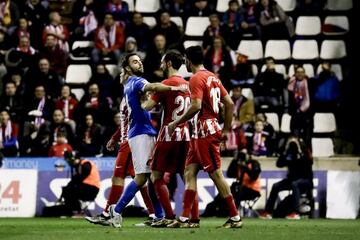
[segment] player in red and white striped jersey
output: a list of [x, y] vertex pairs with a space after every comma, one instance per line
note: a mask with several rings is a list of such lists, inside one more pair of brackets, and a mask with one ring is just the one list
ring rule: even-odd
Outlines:
[[[133, 179], [135, 175], [132, 159], [131, 151], [128, 142], [128, 131], [129, 127], [128, 120], [128, 109], [125, 98], [123, 98], [120, 104], [120, 117], [121, 121], [119, 127], [108, 142], [106, 147], [109, 151], [114, 150], [115, 144], [120, 144], [119, 149], [117, 156], [112, 178], [112, 184], [110, 192], [105, 209], [100, 215], [93, 217], [86, 217], [86, 220], [94, 224], [109, 225], [107, 221], [109, 217], [108, 214], [108, 209], [111, 204], [116, 204], [118, 200], [122, 194], [124, 187], [124, 180], [127, 176], [131, 176]], [[146, 206], [150, 217], [155, 218], [153, 205], [149, 196], [148, 191], [146, 185], [140, 190]], [[123, 82], [122, 78], [127, 78], [124, 76], [124, 72], [123, 70], [120, 76], [121, 82]]]
[[[183, 175], [190, 137], [189, 128], [187, 122], [178, 125], [173, 135], [169, 134], [167, 125], [171, 122], [179, 118], [187, 109], [190, 104], [190, 93], [187, 81], [178, 75], [178, 70], [181, 66], [183, 62], [183, 57], [180, 52], [173, 50], [168, 50], [161, 61], [161, 67], [168, 79], [162, 81], [163, 84], [173, 86], [184, 86], [187, 90], [184, 92], [177, 92], [171, 91], [154, 94], [151, 99], [142, 104], [143, 109], [150, 110], [160, 102], [164, 108], [163, 116], [163, 120], [154, 151], [151, 169], [152, 169], [151, 179], [154, 184], [155, 191], [161, 204], [165, 211], [165, 219], [152, 224], [153, 227], [162, 227], [166, 226], [174, 221], [175, 215], [171, 207], [168, 189], [163, 179], [164, 173], [179, 174]], [[192, 213], [191, 226], [196, 226], [199, 220], [198, 207], [196, 203]]]
[[[230, 188], [222, 174], [220, 156], [220, 143], [229, 131], [231, 126], [233, 107], [234, 104], [221, 82], [215, 74], [205, 69], [203, 65], [204, 59], [202, 49], [199, 45], [186, 49], [186, 68], [194, 74], [190, 79], [191, 104], [187, 111], [181, 116], [168, 125], [168, 130], [170, 135], [175, 130], [176, 126], [185, 122], [194, 117], [194, 124], [193, 133], [186, 163], [185, 174], [186, 188], [183, 201], [183, 212], [177, 221], [167, 227], [181, 227], [188, 224], [190, 211], [192, 207], [196, 194], [197, 187], [196, 182], [198, 173], [201, 168], [208, 173], [216, 186], [220, 194], [224, 199], [228, 206], [230, 213], [230, 217], [223, 227], [228, 228], [238, 228], [242, 226], [242, 222], [232, 196]], [[225, 107], [225, 118], [223, 131], [218, 122], [220, 103], [223, 103]]]

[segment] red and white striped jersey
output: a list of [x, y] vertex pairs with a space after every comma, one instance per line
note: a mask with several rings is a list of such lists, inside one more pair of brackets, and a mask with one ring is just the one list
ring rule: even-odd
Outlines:
[[[160, 130], [158, 136], [158, 141], [189, 141], [190, 139], [189, 129], [187, 123], [180, 124], [175, 130], [172, 136], [169, 135], [167, 125], [174, 120], [180, 117], [187, 109], [190, 105], [190, 94], [189, 89], [185, 92], [175, 91], [159, 92], [155, 93], [152, 97], [153, 100], [158, 103], [161, 102], [164, 108], [163, 117], [163, 122]], [[172, 76], [161, 83], [171, 86], [183, 86], [188, 89], [189, 85], [187, 81], [180, 76]]]
[[191, 95], [191, 99], [200, 99], [202, 103], [201, 109], [193, 119], [193, 131], [192, 138], [202, 138], [214, 134], [222, 129], [219, 124], [218, 121], [221, 98], [225, 97], [228, 93], [216, 75], [209, 71], [205, 69], [203, 69], [194, 74], [190, 79], [190, 83], [189, 83]]
[[116, 132], [112, 135], [113, 142], [114, 141], [121, 143], [128, 140], [128, 131], [129, 127], [128, 120], [128, 109], [125, 98], [123, 98], [120, 104], [120, 125]]

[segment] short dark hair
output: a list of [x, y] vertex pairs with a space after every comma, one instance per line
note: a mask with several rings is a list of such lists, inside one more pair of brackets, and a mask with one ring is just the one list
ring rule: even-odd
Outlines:
[[122, 63], [122, 68], [126, 69], [124, 68], [128, 66], [129, 66], [129, 60], [131, 56], [136, 56], [134, 55], [138, 56], [137, 55], [136, 53], [128, 53], [125, 57]]
[[173, 68], [177, 70], [180, 68], [183, 63], [183, 57], [181, 53], [177, 50], [174, 49], [167, 51], [165, 55], [164, 60], [167, 62], [171, 61], [172, 65]]
[[269, 56], [265, 58], [265, 62], [270, 61], [268, 60], [273, 60], [271, 61], [275, 62], [275, 59], [271, 56]]
[[228, 2], [228, 6], [229, 6], [234, 3], [238, 5], [239, 7], [239, 3], [238, 0], [231, 0]]
[[203, 64], [204, 60], [203, 52], [201, 47], [199, 46], [191, 46], [185, 50], [185, 54], [186, 58], [190, 60], [192, 64], [197, 65]]

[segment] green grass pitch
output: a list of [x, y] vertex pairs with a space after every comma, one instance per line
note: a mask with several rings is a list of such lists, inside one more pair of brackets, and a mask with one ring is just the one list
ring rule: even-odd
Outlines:
[[334, 240], [360, 239], [360, 220], [336, 220], [314, 219], [292, 220], [278, 219], [266, 220], [249, 218], [244, 220], [244, 225], [242, 229], [226, 229], [216, 228], [227, 220], [220, 218], [202, 218], [200, 229], [171, 229], [144, 227], [137, 227], [133, 224], [142, 222], [145, 219], [137, 218], [125, 218], [123, 224], [123, 228], [118, 229], [91, 224], [82, 219], [38, 218], [0, 218], [0, 239], [29, 240], [88, 240], [92, 239], [99, 240], [109, 240], [113, 239], [122, 240], [126, 239], [137, 240], [151, 240], [155, 239], [178, 240], [244, 240], [248, 239], [253, 240], [278, 240], [285, 239], [294, 240], [298, 239], [305, 240], [315, 239]]

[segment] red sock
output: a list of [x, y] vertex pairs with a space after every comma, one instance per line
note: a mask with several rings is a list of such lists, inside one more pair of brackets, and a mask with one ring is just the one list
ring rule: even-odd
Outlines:
[[120, 185], [112, 185], [110, 192], [105, 209], [103, 210], [106, 212], [107, 212], [110, 205], [115, 204], [116, 204], [119, 199], [121, 196], [123, 192], [124, 187]]
[[150, 199], [148, 191], [147, 186], [145, 186], [141, 188], [140, 191], [143, 199], [148, 211], [148, 214], [154, 214], [155, 212], [154, 207], [153, 207], [151, 199]]
[[154, 183], [154, 188], [157, 196], [159, 200], [161, 205], [163, 208], [165, 212], [165, 218], [168, 219], [174, 219], [175, 217], [175, 215], [172, 209], [169, 196], [169, 192], [167, 187], [163, 179], [156, 179]]
[[183, 204], [183, 212], [181, 216], [183, 217], [187, 217], [188, 218], [196, 196], [196, 191], [190, 189], [186, 189], [184, 193]]
[[199, 205], [198, 199], [198, 195], [196, 194], [191, 210], [191, 220], [195, 222], [199, 220], [200, 219], [199, 216], [199, 208], [198, 203]]
[[225, 198], [225, 200], [227, 204], [229, 209], [230, 217], [233, 217], [239, 215], [238, 211], [234, 202], [233, 196], [231, 194], [229, 195]]

